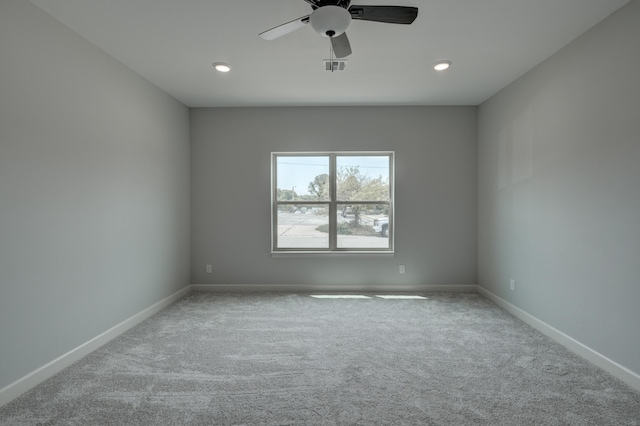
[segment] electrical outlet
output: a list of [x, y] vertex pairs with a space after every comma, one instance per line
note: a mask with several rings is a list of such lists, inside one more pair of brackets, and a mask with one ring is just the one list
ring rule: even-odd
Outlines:
[[211, 264], [207, 264], [206, 267], [206, 273], [212, 273], [212, 266]]
[[515, 291], [515, 287], [516, 283], [514, 279], [510, 279], [510, 287], [511, 291]]
[[405, 270], [405, 265], [399, 265], [399, 273], [401, 274], [405, 274], [406, 268]]

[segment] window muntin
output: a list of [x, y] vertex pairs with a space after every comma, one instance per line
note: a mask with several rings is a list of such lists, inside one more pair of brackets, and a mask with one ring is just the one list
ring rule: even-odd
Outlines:
[[272, 252], [393, 252], [393, 152], [323, 152], [319, 153], [272, 153]]

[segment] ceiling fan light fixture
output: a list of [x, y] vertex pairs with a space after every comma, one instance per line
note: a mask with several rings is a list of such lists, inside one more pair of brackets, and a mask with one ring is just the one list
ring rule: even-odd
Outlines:
[[228, 64], [221, 62], [212, 63], [215, 70], [222, 73], [226, 73], [230, 71], [231, 70], [231, 66]]
[[443, 71], [449, 69], [451, 65], [451, 61], [447, 60], [443, 60], [435, 63], [433, 67], [435, 71]]
[[310, 23], [314, 30], [319, 34], [326, 37], [335, 37], [344, 33], [348, 27], [351, 21], [351, 15], [348, 10], [339, 6], [330, 5], [320, 7], [312, 12], [310, 16]]

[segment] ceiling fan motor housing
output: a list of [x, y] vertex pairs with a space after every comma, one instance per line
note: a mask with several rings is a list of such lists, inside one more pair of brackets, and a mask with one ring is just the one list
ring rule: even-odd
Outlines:
[[320, 7], [312, 12], [310, 16], [310, 23], [314, 30], [319, 34], [326, 37], [335, 37], [344, 33], [348, 27], [351, 21], [351, 15], [349, 11], [343, 7], [331, 5]]

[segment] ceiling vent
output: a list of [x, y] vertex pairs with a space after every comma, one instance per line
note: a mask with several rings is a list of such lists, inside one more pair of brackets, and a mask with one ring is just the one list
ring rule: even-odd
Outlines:
[[324, 59], [323, 62], [323, 68], [324, 70], [329, 72], [338, 71], [342, 71], [346, 70], [347, 60], [343, 59], [334, 59], [333, 61], [329, 59]]

